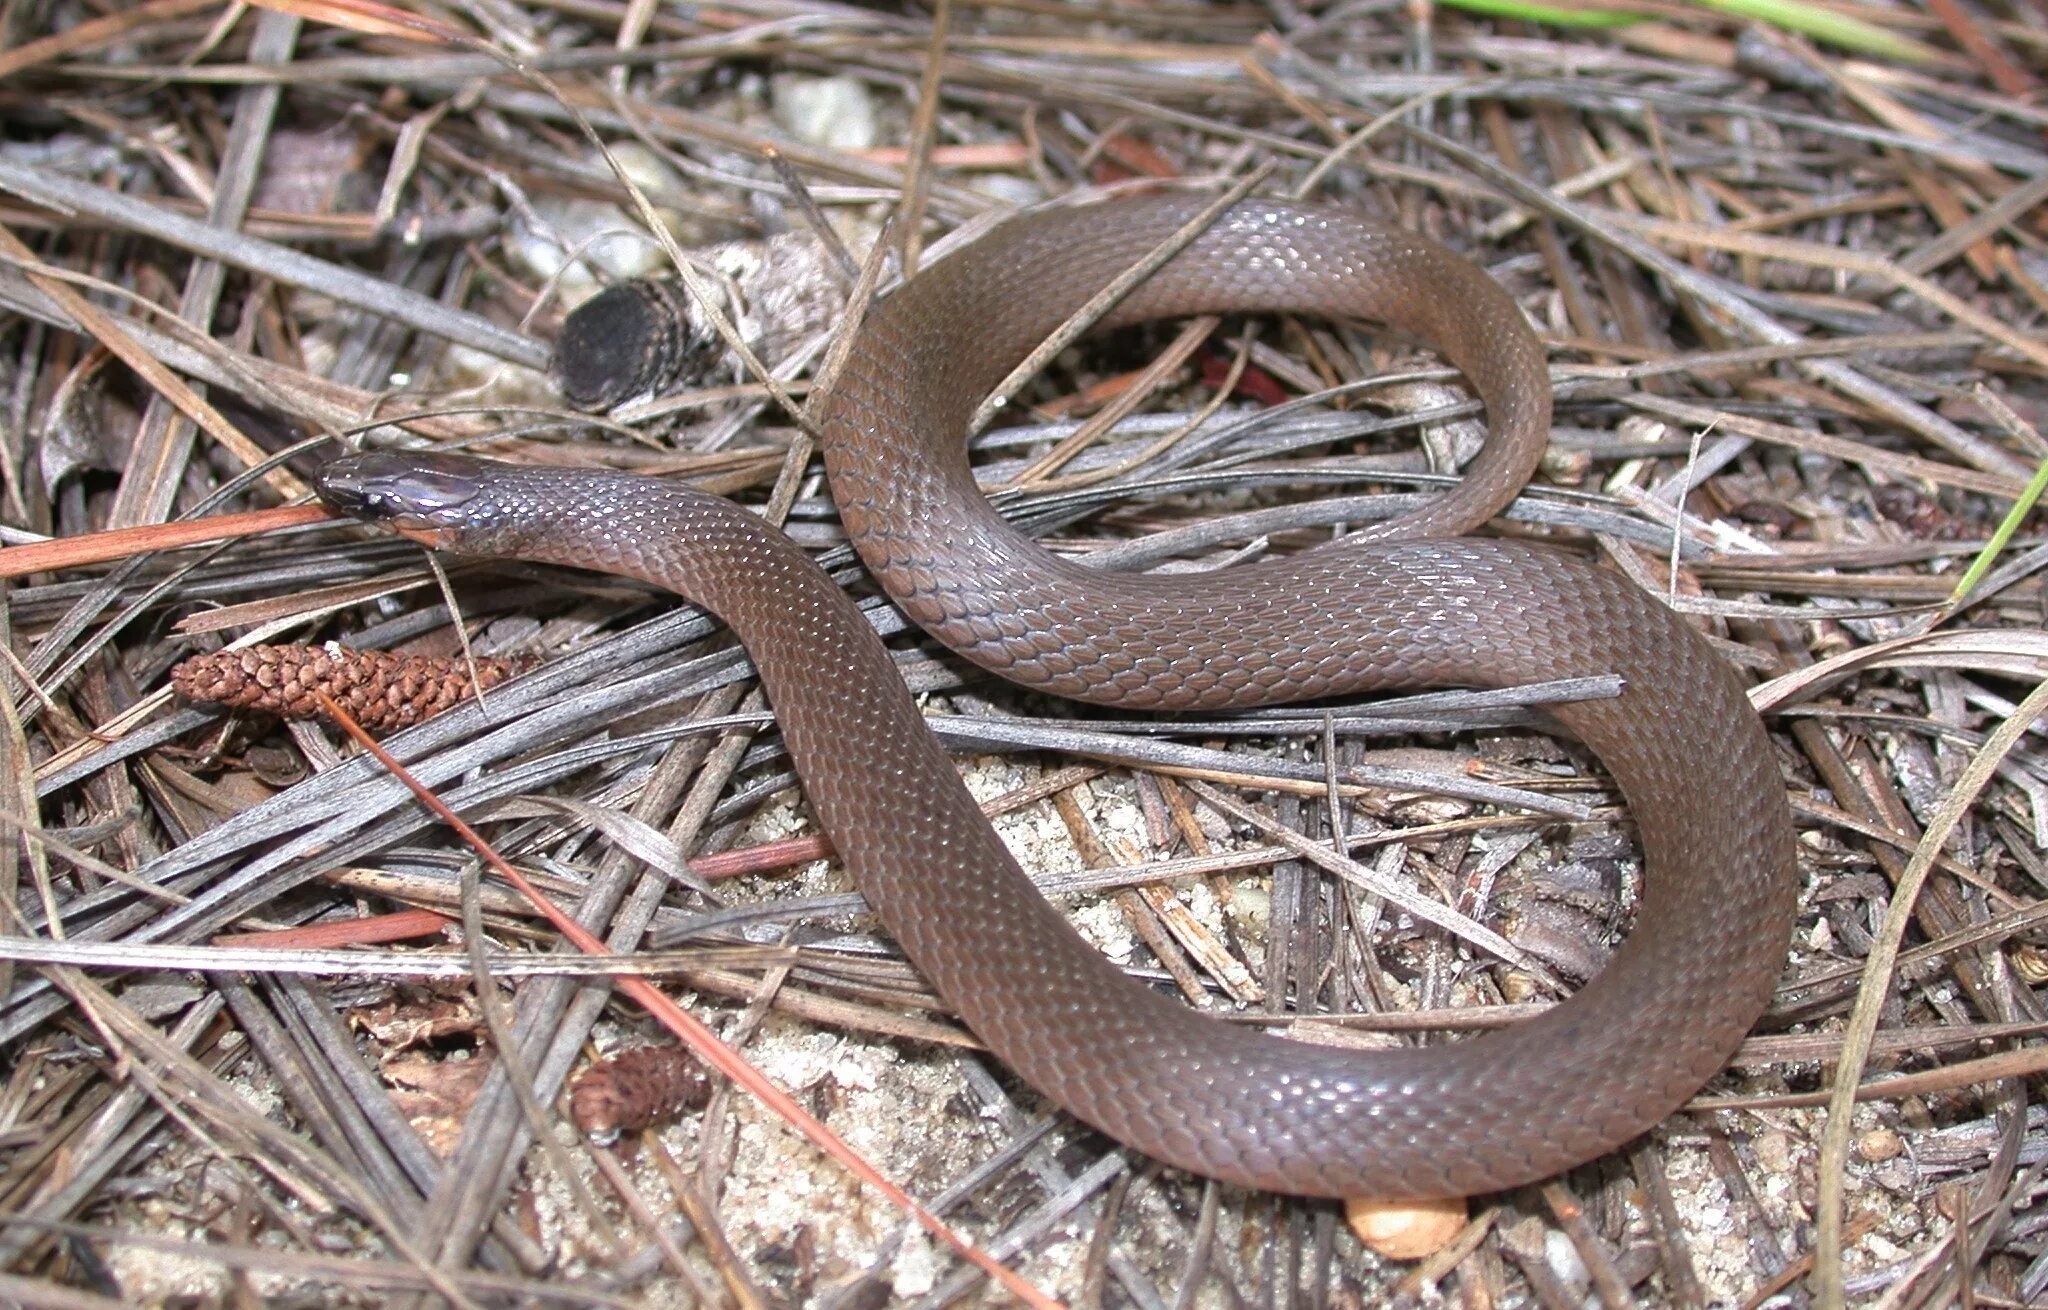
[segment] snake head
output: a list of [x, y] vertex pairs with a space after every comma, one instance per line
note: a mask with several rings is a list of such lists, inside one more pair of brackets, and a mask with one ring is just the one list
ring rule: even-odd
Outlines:
[[336, 512], [361, 520], [380, 523], [427, 544], [438, 545], [464, 519], [463, 509], [483, 490], [480, 477], [489, 466], [471, 457], [425, 452], [371, 451], [344, 457], [324, 465], [315, 475], [314, 488], [321, 501]]

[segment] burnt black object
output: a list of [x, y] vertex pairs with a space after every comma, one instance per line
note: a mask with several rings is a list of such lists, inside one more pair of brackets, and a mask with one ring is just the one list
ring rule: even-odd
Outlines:
[[689, 369], [702, 366], [700, 358], [711, 342], [709, 334], [693, 330], [684, 291], [668, 279], [642, 278], [621, 282], [589, 299], [567, 316], [555, 346], [551, 369], [566, 400], [580, 410], [607, 410], [638, 395], [666, 390]]

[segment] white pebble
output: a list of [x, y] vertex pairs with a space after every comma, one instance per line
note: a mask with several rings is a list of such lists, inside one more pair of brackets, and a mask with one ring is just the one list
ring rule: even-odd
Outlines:
[[[535, 198], [532, 211], [546, 225], [543, 231], [521, 222], [511, 233], [505, 246], [514, 265], [539, 282], [559, 276], [563, 300], [571, 306], [613, 280], [645, 276], [665, 270], [668, 261], [659, 243], [629, 207], [592, 199], [543, 196]], [[659, 154], [634, 141], [610, 146], [618, 167], [657, 205], [656, 214], [673, 233], [679, 224], [679, 214], [659, 206], [660, 199], [682, 193], [681, 179]], [[592, 263], [609, 276], [603, 280], [589, 271]], [[583, 257], [574, 267], [564, 268], [577, 253]]]
[[848, 77], [813, 78], [790, 75], [774, 79], [772, 108], [776, 120], [798, 140], [810, 145], [839, 150], [861, 150], [873, 147], [879, 137], [872, 97], [863, 81]]

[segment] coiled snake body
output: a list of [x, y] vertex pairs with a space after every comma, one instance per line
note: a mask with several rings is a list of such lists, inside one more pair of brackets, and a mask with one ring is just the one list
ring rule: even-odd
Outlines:
[[1055, 558], [1000, 520], [977, 494], [959, 438], [972, 408], [1053, 326], [1197, 211], [1189, 198], [1152, 198], [1030, 215], [938, 263], [872, 309], [822, 417], [827, 465], [839, 511], [875, 577], [916, 620], [967, 657], [1024, 684], [1102, 704], [1167, 710], [1240, 706], [1385, 688], [1507, 684], [1612, 671], [1626, 680], [1619, 698], [1562, 707], [1554, 717], [1603, 759], [1637, 818], [1647, 867], [1638, 925], [1607, 969], [1566, 1003], [1519, 1027], [1448, 1045], [1370, 1053], [1310, 1046], [1210, 1020], [1125, 977], [1084, 943], [1015, 865], [928, 731], [882, 646], [842, 592], [782, 535], [720, 498], [627, 475], [515, 467], [451, 456], [368, 454], [330, 464], [320, 483], [328, 503], [463, 553], [532, 558], [635, 576], [669, 587], [723, 617], [754, 658], [814, 812], [890, 932], [975, 1033], [1034, 1087], [1109, 1135], [1175, 1165], [1248, 1186], [1317, 1196], [1435, 1197], [1491, 1191], [1541, 1178], [1611, 1149], [1664, 1117], [1721, 1067], [1768, 1000], [1788, 938], [1796, 884], [1789, 817], [1772, 749], [1738, 682], [1703, 639], [1621, 577], [1545, 546], [1432, 535], [1469, 530], [1513, 497], [1548, 438], [1549, 392], [1540, 350], [1512, 302], [1482, 271], [1431, 242], [1321, 209], [1250, 201], [1232, 210], [1128, 298], [1111, 321], [1243, 308], [1375, 318], [1414, 332], [1449, 356], [1483, 396], [1493, 437], [1461, 488], [1406, 519], [1294, 556], [1204, 575], [1110, 576]]

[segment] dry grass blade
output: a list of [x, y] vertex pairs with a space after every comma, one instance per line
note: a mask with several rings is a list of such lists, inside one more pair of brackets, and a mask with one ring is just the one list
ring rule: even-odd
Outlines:
[[1961, 323], [2012, 350], [2044, 368], [2048, 368], [2048, 344], [2012, 329], [2009, 325], [1889, 259], [1854, 251], [1744, 233], [1718, 232], [1669, 221], [1624, 219], [1620, 221], [1647, 235], [1680, 244], [1852, 272], [1883, 281], [1924, 300]]
[[981, 430], [1008, 401], [1056, 355], [1077, 340], [1130, 291], [1208, 227], [1229, 208], [1254, 190], [1272, 171], [1264, 167], [1234, 182], [1157, 248], [1108, 283], [1043, 342], [981, 401], [967, 426], [970, 435]]
[[1297, 855], [1317, 863], [1356, 885], [1397, 905], [1421, 919], [1438, 924], [1487, 951], [1540, 975], [1543, 968], [1504, 937], [1454, 912], [1377, 877], [1364, 868], [1264, 819], [1201, 782], [1190, 782], [1189, 789], [1209, 805], [1241, 821], [1259, 824]]
[[363, 33], [453, 44], [465, 44], [471, 35], [456, 27], [401, 8], [376, 3], [372, 0], [254, 0], [260, 7], [318, 22], [329, 23]]
[[318, 504], [305, 504], [157, 525], [133, 527], [27, 545], [0, 547], [0, 578], [14, 578], [130, 558], [134, 555], [254, 536], [284, 528], [301, 526], [332, 520], [332, 513]]
[[1816, 1301], [1826, 1310], [1837, 1310], [1846, 1304], [1842, 1271], [1844, 1207], [1841, 1185], [1851, 1129], [1849, 1114], [1870, 1042], [1891, 989], [1892, 970], [1920, 888], [1948, 840], [2002, 760], [2048, 710], [2048, 682], [2041, 683], [2003, 721], [1970, 762], [1936, 814], [1897, 887], [1890, 908], [1869, 959], [1848, 1028], [1848, 1038], [1836, 1071], [1827, 1127], [1822, 1143], [1814, 1275]]
[[215, 8], [220, 0], [147, 0], [40, 39], [23, 42], [0, 54], [0, 81], [46, 62], [95, 49], [115, 41], [135, 29]]
[[[249, 467], [265, 463], [265, 453], [177, 376], [140, 347], [120, 326], [61, 281], [38, 272], [40, 264], [34, 253], [10, 232], [0, 228], [0, 253], [21, 264], [36, 285], [113, 353], [146, 379], [162, 396]], [[275, 469], [266, 478], [273, 490], [287, 499], [299, 499], [308, 492], [304, 484], [287, 470]]]
[[[546, 363], [547, 351], [537, 342], [476, 315], [449, 308], [430, 297], [366, 277], [350, 269], [275, 244], [217, 230], [204, 223], [61, 175], [0, 160], [0, 188], [61, 212], [87, 212], [260, 276], [269, 276], [446, 337], [452, 341], [534, 368]], [[75, 301], [44, 281], [42, 289], [82, 323], [100, 325], [109, 321], [89, 307], [81, 319]], [[10, 233], [1, 245], [15, 261], [34, 261]], [[102, 337], [112, 349], [126, 336]], [[204, 409], [194, 401], [187, 415], [199, 414]]]
[[[2001, 1079], [2034, 1076], [2048, 1070], [2048, 1049], [2033, 1047], [1986, 1056], [1911, 1074], [1899, 1075], [1853, 1084], [1849, 1099], [1854, 1102], [1922, 1096], [1961, 1088], [1993, 1083]], [[1688, 1103], [1687, 1109], [1698, 1112], [1740, 1109], [1755, 1110], [1818, 1106], [1827, 1106], [1832, 1114], [1842, 1098], [1838, 1089], [1820, 1092], [1744, 1097], [1699, 1097]]]
[[[1110, 1306], [1373, 1304], [1424, 1295], [1471, 1305], [1757, 1305], [1809, 1274], [1808, 1189], [1847, 1189], [1836, 1271], [1845, 1305], [2025, 1304], [2048, 1295], [2037, 1189], [2048, 1119], [2011, 1110], [2048, 1048], [2048, 752], [2028, 694], [2048, 680], [2048, 543], [2035, 493], [2048, 473], [2048, 129], [2038, 17], [1961, 0], [1801, 11], [1894, 51], [1860, 58], [1701, 3], [1570, 0], [1571, 29], [1444, 5], [963, 0], [915, 6], [364, 0], [69, 2], [11, 7], [0, 75], [0, 540], [0, 791], [0, 1294], [6, 1302], [475, 1301], [939, 1306], [1003, 1293], [796, 1135], [736, 1097], [653, 1130], [645, 1156], [596, 1162], [533, 1141], [577, 1068], [659, 1028], [610, 979], [676, 992], [953, 1229], [1045, 1291]], [[1245, 180], [1436, 236], [1489, 268], [1544, 337], [1557, 397], [1552, 447], [1535, 482], [1488, 531], [1598, 558], [1688, 615], [1749, 683], [1784, 762], [1807, 898], [1772, 1012], [1694, 1109], [1549, 1193], [1495, 1198], [1459, 1242], [1413, 1270], [1373, 1257], [1321, 1209], [1137, 1166], [1006, 1078], [877, 928], [814, 828], [747, 661], [714, 623], [636, 585], [563, 570], [463, 564], [440, 593], [413, 548], [275, 507], [340, 437], [688, 478], [781, 523], [857, 596], [1032, 880], [1131, 974], [1232, 1021], [1338, 1043], [1428, 1043], [1517, 1023], [1599, 968], [1636, 904], [1639, 853], [1617, 794], [1585, 755], [1542, 734], [1544, 706], [1619, 689], [1603, 682], [1154, 723], [1050, 706], [953, 660], [867, 591], [803, 419], [900, 267], [936, 266], [1014, 209]], [[1303, 550], [1434, 495], [1485, 417], [1438, 358], [1369, 324], [1258, 318], [1059, 337], [970, 446], [974, 475], [1020, 529], [1090, 568], [1175, 573]], [[581, 954], [507, 886], [463, 878], [467, 852], [332, 728], [178, 701], [169, 670], [262, 642], [352, 646], [439, 668], [468, 648], [540, 667], [394, 737], [391, 750], [615, 955]], [[563, 313], [601, 286], [685, 260], [718, 305], [697, 380], [591, 421], [564, 410], [543, 370]], [[1822, 1159], [1823, 1099], [1855, 1092], [1855, 1131]], [[817, 279], [776, 280], [785, 245]], [[777, 326], [793, 291], [817, 313]]]
[[[992, 1256], [969, 1243], [872, 1166], [781, 1089], [772, 1084], [709, 1029], [657, 989], [635, 977], [622, 976], [616, 985], [652, 1014], [708, 1064], [746, 1090], [868, 1185], [875, 1187], [932, 1234], [986, 1272], [1026, 1304], [1052, 1310], [1060, 1304], [1041, 1293]], [[609, 948], [553, 903], [345, 714], [339, 705], [323, 698], [323, 708], [356, 742], [463, 838], [500, 876], [515, 887], [562, 935], [585, 954], [609, 955]]]

